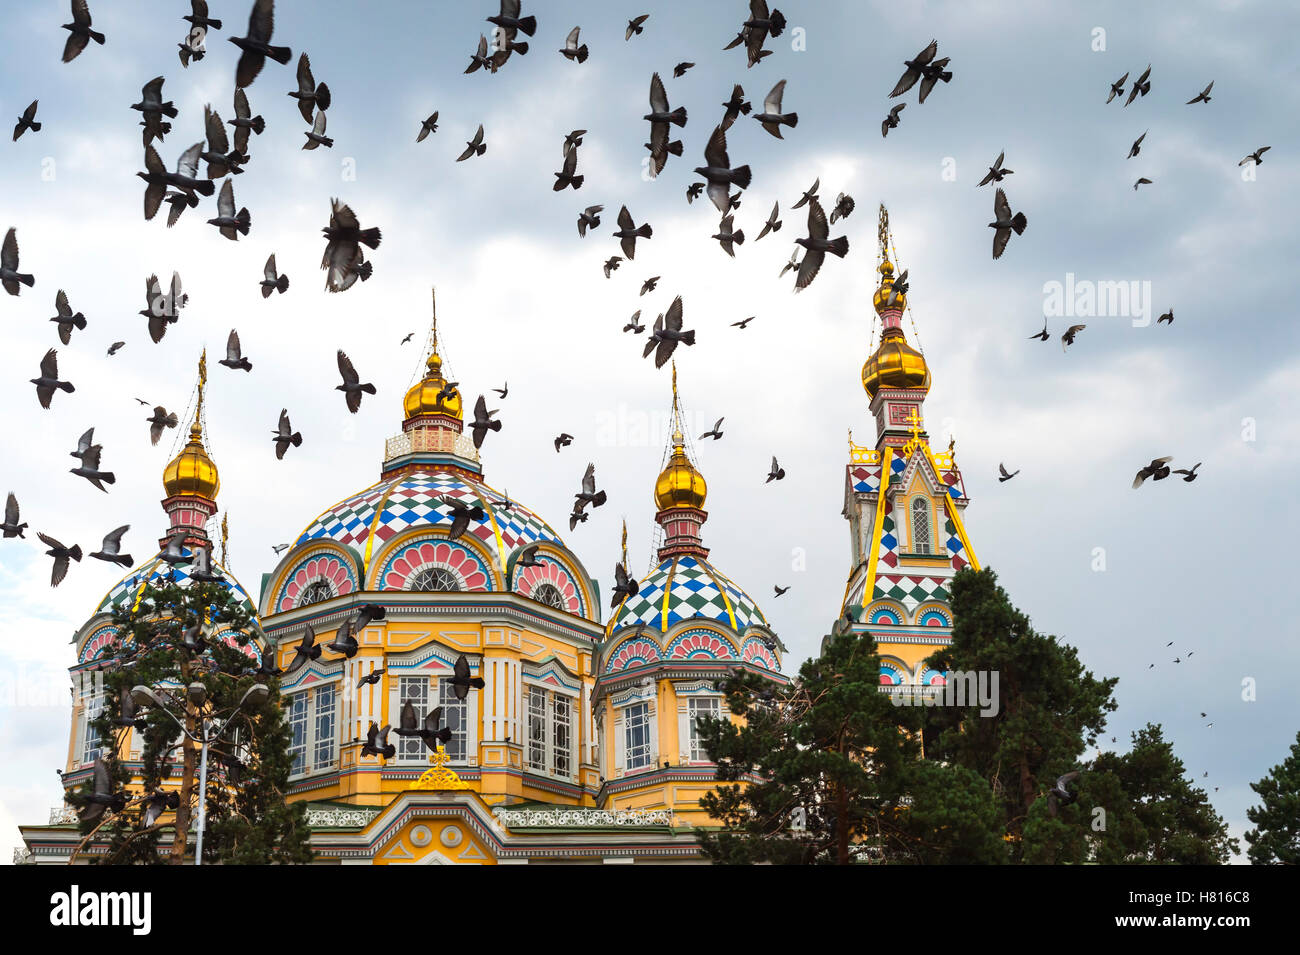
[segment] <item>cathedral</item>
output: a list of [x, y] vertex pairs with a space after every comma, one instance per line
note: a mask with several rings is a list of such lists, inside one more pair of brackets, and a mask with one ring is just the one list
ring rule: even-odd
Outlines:
[[[706, 547], [707, 483], [689, 455], [673, 371], [672, 434], [666, 465], [651, 488], [660, 543], [635, 596], [621, 596], [610, 609], [582, 560], [543, 517], [493, 487], [465, 426], [463, 398], [444, 370], [434, 320], [422, 377], [403, 396], [400, 432], [386, 441], [375, 482], [316, 513], [251, 592], [211, 559], [235, 597], [256, 614], [261, 631], [244, 652], [286, 667], [308, 624], [324, 645], [363, 604], [379, 604], [386, 613], [355, 634], [361, 649], [349, 659], [330, 649], [280, 681], [285, 715], [292, 732], [290, 800], [305, 802], [317, 862], [354, 864], [657, 863], [702, 861], [693, 830], [714, 824], [699, 802], [715, 785], [715, 769], [697, 738], [696, 717], [728, 715], [717, 680], [741, 669], [781, 683], [784, 646], [755, 600], [714, 563], [737, 546]], [[843, 510], [851, 535], [851, 567], [835, 629], [869, 630], [880, 643], [882, 692], [913, 692], [945, 681], [922, 661], [949, 640], [948, 581], [960, 567], [977, 566], [961, 518], [968, 500], [952, 451], [932, 453], [922, 412], [931, 377], [924, 356], [904, 338], [905, 288], [896, 289], [886, 217], [881, 210], [879, 286], [873, 299], [882, 337], [861, 371], [877, 432], [874, 448], [849, 443]], [[104, 745], [88, 725], [103, 704], [92, 675], [113, 656], [113, 610], [171, 571], [160, 552], [178, 530], [188, 550], [217, 550], [208, 530], [217, 512], [221, 478], [205, 444], [203, 364], [189, 440], [164, 470], [159, 552], [115, 583], [75, 636], [74, 695], [63, 787], [82, 787]], [[395, 724], [407, 700], [421, 714], [438, 705], [451, 738], [433, 754], [419, 738], [398, 738], [393, 758], [362, 755], [369, 725]], [[53, 811], [48, 825], [23, 825], [22, 863], [68, 863], [81, 841], [74, 812], [65, 807]], [[460, 700], [447, 680], [462, 655], [481, 685]], [[478, 510], [463, 534], [450, 536], [457, 503]], [[118, 759], [140, 760], [140, 734], [129, 730]], [[76, 860], [94, 858], [93, 842]]]

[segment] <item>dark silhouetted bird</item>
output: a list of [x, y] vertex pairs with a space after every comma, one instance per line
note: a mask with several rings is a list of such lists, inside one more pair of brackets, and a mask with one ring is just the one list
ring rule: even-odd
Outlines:
[[1138, 470], [1132, 484], [1132, 489], [1137, 489], [1149, 478], [1156, 480], [1162, 480], [1170, 475], [1171, 471], [1167, 463], [1172, 460], [1172, 455], [1159, 458], [1155, 458], [1147, 465]]
[[673, 301], [665, 314], [658, 316], [650, 336], [643, 351], [643, 358], [655, 351], [655, 367], [660, 368], [666, 364], [680, 342], [690, 346], [695, 345], [695, 330], [682, 330], [683, 320], [683, 304], [680, 294]]
[[805, 238], [798, 238], [794, 241], [807, 250], [799, 267], [796, 282], [796, 292], [806, 288], [815, 278], [828, 252], [842, 258], [847, 255], [850, 246], [846, 236], [841, 236], [833, 240], [829, 239], [829, 224], [824, 211], [816, 198], [809, 201], [808, 226], [809, 235]]
[[17, 296], [20, 291], [20, 284], [30, 287], [34, 286], [34, 275], [18, 272], [19, 264], [19, 249], [16, 238], [16, 229], [11, 227], [7, 232], [0, 248], [0, 284], [10, 295]]
[[643, 14], [629, 20], [626, 28], [625, 37], [625, 41], [629, 40], [634, 35], [640, 35], [643, 31], [643, 24], [648, 18], [650, 14]]
[[91, 39], [102, 46], [105, 42], [104, 34], [91, 29], [92, 19], [86, 0], [71, 0], [72, 23], [63, 24], [62, 28], [69, 31], [70, 35], [66, 40], [61, 60], [66, 63], [76, 58], [86, 47]]
[[596, 489], [594, 473], [594, 463], [589, 463], [583, 477], [580, 492], [575, 493], [575, 501], [573, 507], [573, 512], [570, 516], [570, 530], [574, 529], [578, 523], [586, 521], [588, 516], [584, 509], [589, 505], [594, 508], [601, 506], [607, 501], [606, 491]]
[[693, 62], [683, 61], [675, 65], [673, 71], [674, 78], [679, 78], [685, 74], [690, 69], [697, 65]]
[[200, 158], [208, 163], [207, 172], [209, 179], [221, 179], [229, 173], [241, 174], [245, 171], [240, 167], [248, 159], [239, 152], [230, 150], [228, 138], [220, 115], [205, 105], [205, 129], [208, 148], [200, 154]]
[[575, 129], [566, 134], [562, 146], [562, 155], [566, 155], [573, 149], [583, 144], [583, 137], [588, 131], [584, 129]]
[[693, 183], [687, 187], [686, 194], [688, 201], [690, 205], [703, 191], [705, 183]]
[[699, 440], [703, 440], [710, 437], [715, 441], [723, 437], [722, 424], [726, 416], [718, 418], [712, 429], [701, 434]]
[[307, 123], [312, 123], [315, 106], [322, 110], [327, 110], [331, 102], [330, 90], [325, 83], [315, 84], [308, 56], [305, 52], [300, 54], [296, 76], [298, 89], [286, 94], [298, 100], [299, 112]]
[[706, 165], [694, 169], [695, 173], [703, 177], [707, 182], [707, 193], [720, 213], [725, 214], [730, 210], [730, 186], [735, 185], [742, 189], [747, 188], [751, 181], [751, 170], [747, 164], [731, 169], [724, 128], [720, 125], [714, 130], [705, 148], [704, 153]]
[[882, 138], [887, 136], [890, 129], [897, 128], [900, 124], [901, 119], [899, 115], [906, 105], [905, 103], [900, 103], [892, 107], [886, 118], [882, 121], [881, 126]]
[[783, 277], [786, 272], [798, 268], [801, 264], [798, 254], [797, 250], [792, 253], [790, 260], [783, 266], [777, 278]]
[[719, 232], [710, 237], [718, 240], [723, 249], [729, 256], [734, 257], [733, 245], [741, 245], [744, 241], [744, 234], [742, 229], [733, 229], [733, 216], [729, 214], [722, 218], [719, 228]]
[[83, 477], [90, 483], [102, 491], [107, 493], [104, 483], [115, 484], [115, 476], [113, 472], [101, 471], [99, 467], [103, 446], [96, 444], [87, 449], [81, 458], [81, 463], [79, 467], [70, 469], [70, 473]]
[[603, 205], [594, 205], [588, 207], [579, 214], [577, 225], [578, 232], [581, 237], [585, 237], [588, 228], [594, 229], [599, 226], [601, 221], [598, 214], [604, 209]]
[[631, 332], [634, 334], [639, 334], [643, 332], [646, 327], [638, 321], [642, 310], [639, 309], [633, 313], [627, 324], [623, 325], [623, 332]]
[[402, 707], [399, 727], [395, 730], [400, 737], [420, 738], [428, 749], [435, 752], [439, 745], [444, 745], [452, 739], [453, 733], [449, 727], [440, 727], [443, 711], [441, 706], [433, 708], [424, 718], [422, 726], [419, 721], [412, 700], [406, 700]]
[[1183, 480], [1189, 483], [1197, 479], [1197, 470], [1201, 465], [1200, 461], [1190, 469], [1174, 469], [1171, 473], [1184, 475]]
[[813, 201], [819, 201], [818, 191], [820, 182], [818, 177], [814, 182], [810, 189], [802, 193], [800, 200], [793, 204], [792, 208], [796, 209], [800, 208]]
[[992, 248], [992, 256], [995, 260], [1001, 257], [1013, 230], [1018, 235], [1023, 234], [1028, 221], [1022, 212], [1013, 214], [1004, 190], [1000, 188], [996, 191], [994, 207], [995, 220], [987, 225], [995, 230]]
[[148, 146], [154, 137], [162, 141], [166, 133], [170, 132], [171, 125], [162, 121], [162, 116], [174, 118], [179, 114], [172, 101], [162, 101], [163, 76], [157, 76], [142, 87], [142, 100], [130, 107], [143, 113], [143, 145]]
[[493, 418], [497, 410], [487, 410], [484, 395], [479, 395], [474, 410], [474, 417], [470, 425], [474, 445], [476, 449], [480, 448], [488, 430], [500, 432], [502, 426], [502, 422]]
[[610, 278], [612, 272], [618, 269], [622, 260], [622, 256], [612, 256], [603, 263], [603, 269], [606, 279]]
[[937, 40], [932, 40], [929, 45], [912, 59], [904, 61], [906, 69], [889, 95], [890, 99], [905, 94], [924, 74], [924, 68], [929, 65], [937, 52]]
[[1061, 338], [1064, 352], [1069, 345], [1073, 344], [1077, 333], [1085, 329], [1087, 325], [1081, 324], [1071, 325], [1062, 335]]
[[421, 127], [417, 136], [417, 143], [422, 141], [431, 133], [436, 133], [439, 115], [439, 111], [434, 111], [430, 116], [421, 123]]
[[[388, 736], [392, 726], [385, 724], [381, 730], [375, 722], [371, 722], [369, 728], [366, 740], [361, 749], [361, 756], [381, 756], [386, 759], [392, 759], [396, 754], [396, 746], [388, 742]], [[369, 676], [363, 679], [363, 683], [374, 677], [374, 683], [382, 671], [376, 671]]]
[[368, 674], [360, 679], [357, 684], [357, 688], [367, 685], [378, 685], [386, 668], [381, 667], [372, 671]]
[[289, 47], [273, 46], [269, 44], [274, 28], [274, 0], [255, 0], [250, 16], [246, 37], [228, 37], [230, 41], [242, 50], [237, 66], [235, 86], [240, 89], [250, 86], [261, 71], [268, 56], [282, 65], [287, 65], [293, 56]]
[[480, 505], [469, 505], [456, 498], [443, 496], [438, 501], [450, 510], [452, 519], [448, 535], [453, 541], [463, 535], [468, 528], [471, 520], [481, 522], [486, 520], [486, 513]]
[[1049, 340], [1050, 336], [1047, 329], [1047, 323], [1045, 319], [1043, 329], [1039, 333], [1029, 336], [1029, 340], [1038, 339], [1042, 341], [1046, 341]]
[[1107, 105], [1118, 96], [1123, 96], [1124, 91], [1123, 87], [1130, 73], [1127, 72], [1111, 85], [1107, 101]]
[[112, 342], [106, 354], [111, 357], [112, 356], [125, 345], [125, 341]]
[[744, 22], [736, 37], [722, 49], [728, 50], [744, 43], [747, 55], [747, 65], [750, 69], [773, 51], [763, 49], [764, 43], [769, 34], [773, 37], [779, 36], [784, 29], [786, 22], [784, 15], [777, 9], [769, 14], [766, 0], [750, 0], [750, 18]]
[[559, 50], [567, 59], [581, 63], [585, 62], [588, 56], [588, 48], [586, 44], [579, 45], [580, 26], [575, 26], [566, 37], [565, 46]]
[[144, 811], [142, 815], [142, 828], [147, 830], [157, 825], [163, 814], [168, 811], [175, 811], [179, 806], [179, 792], [165, 792], [160, 790], [150, 795], [144, 806]]
[[118, 527], [104, 536], [102, 542], [100, 551], [89, 553], [89, 557], [120, 565], [129, 568], [134, 564], [131, 555], [121, 553], [121, 540], [126, 531], [130, 528], [129, 524]]
[[616, 583], [612, 589], [611, 608], [616, 608], [622, 600], [631, 599], [637, 596], [639, 592], [639, 583], [627, 573], [623, 563], [617, 562], [615, 568]]
[[336, 356], [338, 369], [344, 383], [334, 389], [344, 392], [347, 406], [350, 413], [356, 414], [359, 409], [363, 394], [376, 394], [376, 387], [371, 383], [362, 383], [351, 361], [343, 351], [339, 349]]
[[264, 266], [264, 277], [260, 284], [263, 298], [269, 297], [274, 290], [282, 294], [289, 288], [289, 280], [287, 275], [277, 274], [277, 270], [275, 254], [271, 253]]
[[192, 558], [185, 553], [184, 543], [188, 533], [183, 527], [171, 534], [159, 554], [159, 559], [173, 567], [191, 563]]
[[643, 282], [640, 289], [639, 295], [643, 295], [654, 291], [661, 276], [652, 276]]
[[178, 321], [180, 309], [184, 307], [188, 300], [188, 295], [181, 292], [181, 281], [178, 273], [174, 272], [169, 289], [165, 294], [156, 273], [146, 280], [146, 308], [137, 312], [148, 319], [148, 330], [152, 341], [157, 344], [164, 336], [168, 325]]
[[49, 409], [52, 397], [56, 389], [69, 393], [75, 392], [75, 388], [71, 383], [59, 380], [58, 374], [56, 349], [50, 348], [44, 356], [40, 364], [40, 377], [29, 380], [36, 386], [37, 397], [42, 408]]
[[[653, 174], [657, 176], [663, 170], [670, 149], [669, 138], [669, 124], [685, 127], [687, 120], [687, 113], [684, 107], [670, 108], [666, 93], [658, 72], [652, 75], [649, 94], [650, 112], [642, 117], [651, 123], [650, 150], [653, 162]], [[674, 149], [675, 154], [680, 155], [679, 149]]]
[[[126, 793], [114, 791], [107, 763], [97, 755], [93, 765], [91, 791], [84, 796], [85, 802], [78, 810], [79, 821], [84, 824], [98, 822], [106, 811], [121, 812], [127, 804]], [[79, 4], [84, 11], [85, 5], [84, 0], [74, 0], [73, 4], [74, 16]], [[75, 33], [69, 40], [70, 45], [76, 37]], [[65, 51], [65, 61], [70, 58]]]
[[71, 333], [73, 328], [84, 330], [87, 323], [84, 315], [80, 312], [73, 313], [64, 290], [60, 289], [56, 295], [56, 310], [58, 314], [49, 321], [56, 323], [59, 339], [65, 346], [70, 343]]
[[1145, 132], [1134, 141], [1126, 158], [1132, 158], [1140, 154], [1140, 145], [1144, 139], [1147, 132]]
[[1013, 478], [1020, 473], [1019, 469], [1014, 472], [1008, 472], [1005, 467], [1004, 464], [1000, 463], [999, 468], [1000, 475], [998, 479], [1001, 484]]
[[541, 562], [537, 560], [537, 556], [539, 545], [533, 544], [523, 548], [516, 560], [515, 567], [535, 567], [544, 566]]
[[165, 428], [176, 428], [178, 424], [178, 417], [174, 412], [170, 413], [161, 405], [155, 407], [151, 416], [146, 420], [151, 424], [150, 431], [151, 444], [156, 446]]
[[82, 555], [79, 545], [65, 546], [57, 540], [42, 533], [38, 532], [37, 536], [49, 549], [46, 554], [54, 559], [51, 578], [51, 586], [56, 587], [65, 578], [70, 565], [70, 559], [80, 562]]
[[653, 232], [652, 227], [647, 223], [636, 226], [625, 204], [621, 208], [617, 218], [619, 229], [613, 232], [613, 236], [619, 238], [623, 254], [629, 261], [634, 259], [637, 238], [651, 239]]
[[42, 127], [42, 123], [34, 121], [38, 105], [38, 100], [33, 100], [32, 102], [18, 119], [17, 123], [14, 128], [13, 137], [14, 142], [28, 129], [38, 133]]
[[242, 370], [251, 373], [252, 363], [247, 358], [243, 357], [239, 336], [236, 329], [232, 329], [229, 334], [226, 346], [226, 357], [218, 363], [233, 370]]
[[851, 214], [855, 207], [855, 203], [851, 196], [845, 193], [841, 193], [837, 195], [836, 203], [829, 216], [829, 222], [833, 225], [839, 218], [846, 218]]
[[764, 483], [769, 483], [774, 480], [780, 480], [784, 479], [786, 472], [779, 464], [777, 458], [773, 455], [769, 472]]
[[221, 19], [213, 19], [208, 16], [208, 5], [206, 0], [191, 0], [191, 14], [181, 17], [195, 28], [205, 31], [210, 30], [221, 30], [223, 26]]
[[1151, 70], [1150, 64], [1134, 83], [1124, 106], [1129, 106], [1139, 94], [1144, 97], [1149, 93], [1150, 89], [1149, 77]]
[[755, 241], [759, 240], [769, 233], [779, 231], [783, 223], [779, 218], [779, 201], [774, 203], [773, 209], [760, 232]]
[[356, 615], [353, 619], [352, 628], [354, 633], [359, 633], [376, 620], [382, 620], [386, 618], [386, 610], [382, 605], [375, 603], [366, 603], [359, 608]]
[[250, 132], [259, 135], [263, 132], [265, 125], [262, 115], [252, 116], [246, 93], [241, 89], [236, 89], [234, 97], [235, 118], [226, 122], [235, 127], [234, 140], [235, 150], [247, 159]]
[[750, 316], [742, 320], [731, 323], [731, 327], [737, 327], [743, 330], [747, 327], [750, 322], [752, 322], [755, 316]]
[[232, 179], [226, 178], [217, 199], [218, 217], [207, 220], [208, 224], [218, 227], [222, 235], [232, 241], [237, 240], [239, 234], [247, 235], [251, 222], [250, 215], [246, 207], [241, 207], [236, 214]]
[[923, 78], [920, 85], [918, 103], [924, 103], [938, 81], [950, 82], [954, 73], [945, 69], [949, 62], [949, 58], [944, 57], [922, 67]]
[[1174, 313], [1172, 308], [1165, 313], [1159, 316], [1157, 320], [1157, 324], [1165, 322], [1172, 324], [1174, 320]]
[[355, 656], [359, 649], [359, 643], [353, 634], [350, 620], [345, 620], [339, 627], [333, 639], [324, 647], [349, 659]]
[[894, 278], [887, 296], [884, 303], [887, 306], [893, 306], [898, 300], [900, 296], [905, 296], [909, 288], [908, 276], [909, 270], [905, 269]]
[[1069, 789], [1069, 785], [1080, 777], [1081, 773], [1077, 770], [1059, 776], [1049, 794], [1048, 804], [1050, 814], [1056, 816], [1058, 804], [1065, 805], [1072, 803], [1077, 799], [1077, 795]]
[[292, 431], [287, 409], [282, 409], [278, 422], [278, 428], [273, 431], [276, 454], [277, 459], [282, 459], [287, 449], [291, 445], [297, 447], [301, 445], [302, 441], [301, 433]]
[[443, 679], [452, 686], [454, 694], [458, 700], [465, 700], [468, 696], [470, 688], [482, 690], [486, 685], [483, 678], [471, 676], [471, 669], [467, 657], [462, 653], [453, 664], [453, 677]]
[[1138, 187], [1143, 184], [1152, 184], [1152, 180], [1142, 177], [1135, 181], [1133, 188], [1136, 192]]
[[467, 142], [467, 147], [455, 161], [459, 162], [476, 155], [482, 156], [485, 153], [487, 146], [484, 140], [484, 132], [483, 125], [480, 123], [473, 138]]
[[1262, 163], [1262, 154], [1270, 149], [1272, 146], [1263, 146], [1248, 155], [1239, 162], [1239, 166], [1245, 165], [1248, 161], [1258, 165]]
[[572, 444], [573, 440], [573, 436], [567, 433], [562, 433], [554, 439], [554, 444], [556, 452], [558, 453], [562, 447], [566, 447]]
[[78, 447], [69, 455], [80, 460], [84, 460], [85, 456], [88, 451], [94, 444], [93, 440], [94, 426], [85, 431], [78, 440]]
[[999, 154], [993, 165], [988, 168], [988, 172], [978, 184], [977, 187], [981, 187], [992, 182], [1001, 182], [1005, 176], [1013, 174], [1014, 170], [1003, 168], [1003, 164], [1005, 153], [1004, 151]]
[[3, 523], [0, 523], [0, 531], [5, 539], [16, 537], [25, 539], [24, 529], [28, 527], [27, 523], [19, 523], [20, 517], [20, 510], [16, 497], [13, 492], [9, 492], [6, 501]]
[[578, 157], [578, 150], [575, 146], [565, 154], [561, 171], [554, 174], [557, 180], [553, 185], [553, 191], [560, 191], [571, 186], [575, 191], [580, 188], [586, 178], [582, 175], [575, 175]]
[[150, 145], [145, 148], [146, 172], [138, 172], [137, 176], [145, 180], [147, 184], [144, 200], [144, 215], [146, 220], [151, 220], [157, 213], [169, 185], [188, 195], [195, 193], [210, 197], [215, 191], [215, 185], [211, 180], [199, 179], [198, 165], [203, 143], [197, 142], [183, 152], [178, 161], [176, 173], [168, 173], [157, 151]]
[[489, 54], [487, 37], [481, 34], [476, 52], [472, 54], [469, 66], [464, 71], [465, 75], [474, 72], [481, 68], [489, 72], [495, 73], [497, 67], [493, 55]]
[[763, 112], [754, 114], [752, 118], [760, 122], [765, 130], [778, 139], [783, 138], [780, 127], [785, 126], [792, 128], [797, 126], [798, 116], [796, 112], [782, 113], [782, 99], [787, 80], [783, 79], [774, 85], [765, 98]]
[[722, 104], [726, 111], [721, 124], [724, 130], [729, 128], [741, 114], [748, 115], [751, 111], [752, 107], [750, 103], [744, 100], [744, 93], [741, 85], [735, 83], [730, 99]]
[[332, 209], [329, 225], [322, 230], [328, 241], [320, 268], [327, 270], [326, 289], [332, 292], [344, 291], [352, 286], [359, 277], [364, 282], [371, 275], [371, 264], [365, 261], [359, 246], [363, 244], [373, 250], [380, 246], [382, 234], [379, 228], [361, 229], [358, 218], [350, 207], [336, 199], [331, 199]]
[[318, 660], [324, 648], [323, 645], [316, 644], [316, 637], [313, 627], [309, 624], [305, 624], [302, 636], [297, 644], [293, 647], [294, 655], [292, 659], [284, 669], [283, 674], [286, 678], [296, 672], [309, 662]]
[[303, 150], [313, 150], [321, 146], [332, 148], [335, 140], [325, 135], [327, 124], [326, 114], [322, 111], [317, 113], [312, 129], [304, 133], [306, 141], [302, 147]]
[[774, 597], [778, 597], [783, 595], [785, 593], [790, 589], [788, 586], [784, 588], [774, 584]]
[[508, 396], [508, 381], [504, 383], [503, 388], [492, 388], [491, 390], [496, 391], [503, 400]]
[[1185, 105], [1191, 105], [1200, 102], [1208, 103], [1211, 99], [1210, 93], [1215, 81], [1211, 81], [1205, 88], [1192, 99], [1188, 101]]

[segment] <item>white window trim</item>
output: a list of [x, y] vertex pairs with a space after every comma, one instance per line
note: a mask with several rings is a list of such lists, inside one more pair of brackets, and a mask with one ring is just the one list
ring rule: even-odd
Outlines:
[[[644, 697], [628, 699], [615, 709], [615, 762], [614, 769], [616, 777], [631, 775], [652, 771], [659, 766], [659, 740], [656, 702], [653, 693]], [[626, 718], [628, 707], [645, 704], [647, 708], [647, 719], [649, 727], [649, 765], [632, 769], [627, 768], [627, 749], [626, 740], [627, 722]]]
[[688, 693], [678, 697], [678, 721], [679, 759], [680, 765], [714, 765], [707, 758], [691, 759], [691, 746], [693, 729], [690, 705], [691, 700], [717, 702], [717, 718], [726, 718], [728, 714], [724, 699], [721, 694], [707, 693]]
[[[408, 670], [390, 668], [388, 709], [390, 725], [397, 727], [400, 723], [401, 710], [405, 701], [400, 692], [402, 679], [424, 679], [428, 686], [427, 704], [425, 709], [416, 715], [421, 722], [428, 710], [441, 704], [441, 688], [443, 680], [453, 675], [452, 669], [441, 667], [441, 661], [435, 658], [432, 662], [437, 665]], [[471, 687], [465, 701], [465, 759], [450, 759], [450, 766], [477, 766], [479, 746], [479, 691]], [[398, 744], [398, 752], [389, 765], [410, 766], [427, 766], [432, 752], [420, 742], [421, 753], [417, 756], [402, 756], [401, 738], [394, 733], [394, 739]]]
[[[582, 717], [581, 698], [578, 692], [530, 680], [526, 676], [522, 687], [521, 712], [523, 716], [523, 762], [525, 773], [570, 781], [578, 778], [579, 755], [578, 751], [579, 721]], [[568, 702], [568, 751], [569, 770], [565, 773], [558, 773], [555, 768], [555, 702], [556, 698], [562, 698]], [[543, 722], [544, 738], [542, 743], [544, 767], [538, 767], [531, 762], [530, 754], [532, 741], [530, 700], [534, 690], [545, 693]]]

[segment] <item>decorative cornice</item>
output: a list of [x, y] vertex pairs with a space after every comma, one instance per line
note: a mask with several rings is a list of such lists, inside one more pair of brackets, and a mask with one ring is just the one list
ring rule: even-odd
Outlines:
[[306, 815], [306, 823], [311, 829], [328, 828], [365, 828], [381, 811], [377, 809], [347, 809], [339, 807], [323, 807], [321, 808], [308, 808]]
[[634, 809], [611, 810], [588, 808], [564, 809], [516, 809], [496, 808], [493, 813], [499, 823], [507, 828], [583, 828], [606, 827], [674, 827], [674, 813], [667, 809], [642, 810]]

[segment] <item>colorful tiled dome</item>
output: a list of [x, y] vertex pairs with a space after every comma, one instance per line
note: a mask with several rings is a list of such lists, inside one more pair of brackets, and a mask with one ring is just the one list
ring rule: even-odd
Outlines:
[[666, 558], [640, 583], [640, 590], [635, 598], [623, 600], [615, 612], [611, 633], [627, 627], [647, 628], [665, 632], [679, 622], [693, 618], [716, 621], [740, 635], [753, 625], [768, 627], [767, 620], [754, 600], [706, 560], [686, 555]]
[[[173, 568], [159, 558], [159, 554], [155, 554], [123, 577], [109, 590], [96, 609], [95, 614], [111, 613], [138, 597], [147, 582], [156, 586], [162, 586], [173, 572]], [[245, 611], [256, 617], [257, 610], [245, 590], [233, 576], [214, 560], [210, 563], [213, 571], [221, 573], [224, 577], [223, 585], [231, 590]], [[192, 580], [189, 573], [193, 565], [184, 565], [174, 568], [174, 582], [182, 586], [188, 586]], [[186, 555], [194, 554], [192, 548], [181, 548]]]

